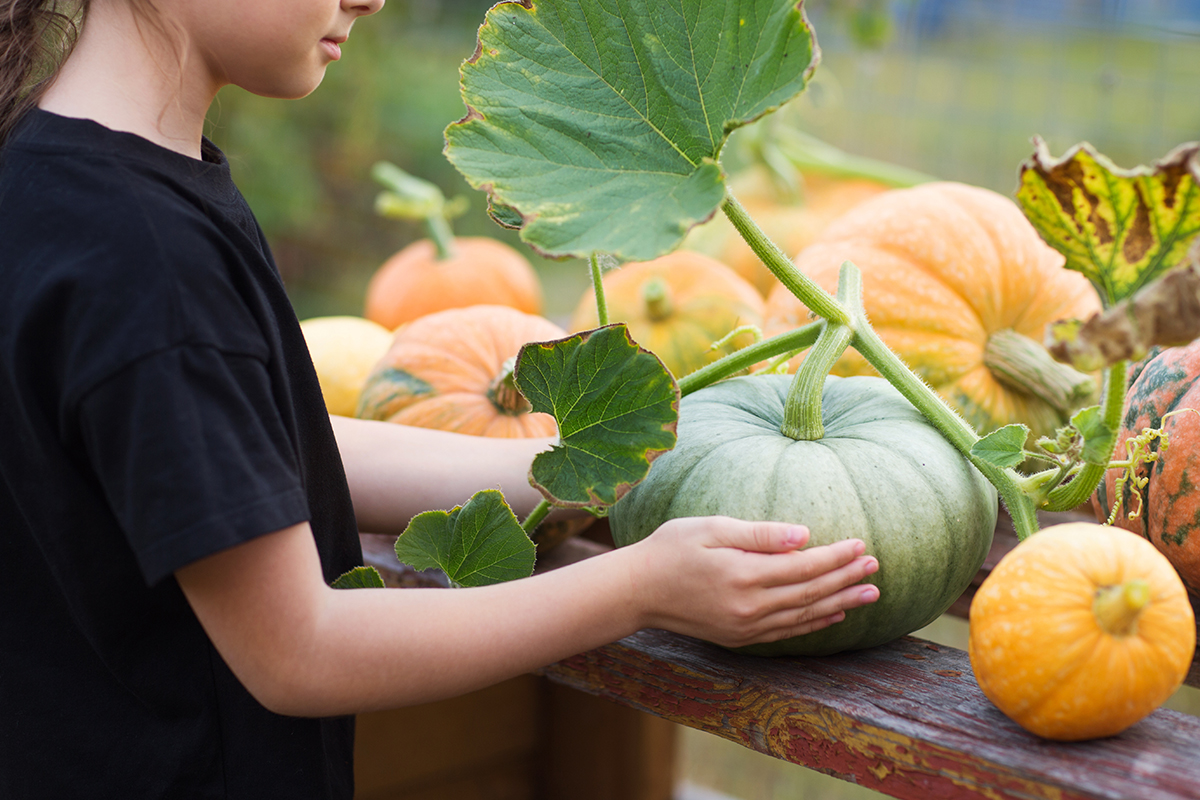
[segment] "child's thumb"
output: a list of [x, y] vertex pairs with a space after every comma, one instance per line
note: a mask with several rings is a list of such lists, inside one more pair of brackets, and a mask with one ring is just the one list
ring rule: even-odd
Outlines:
[[749, 522], [737, 521], [727, 533], [725, 544], [745, 550], [767, 553], [785, 552], [801, 548], [807, 543], [810, 533], [806, 526], [790, 523], [766, 521], [755, 521]]

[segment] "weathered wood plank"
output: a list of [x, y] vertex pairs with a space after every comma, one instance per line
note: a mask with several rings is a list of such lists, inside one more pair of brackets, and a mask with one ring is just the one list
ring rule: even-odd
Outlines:
[[[739, 655], [699, 641], [661, 631], [646, 631], [540, 670], [552, 681], [679, 723], [716, 734], [763, 753], [849, 780], [899, 798], [1054, 798], [1062, 800], [1168, 800], [1200, 797], [1200, 760], [1194, 757], [1195, 742], [1200, 741], [1200, 719], [1162, 708], [1117, 737], [1084, 743], [1054, 743], [1034, 737], [1006, 718], [981, 694], [965, 652], [909, 637], [870, 650], [820, 658], [766, 659]], [[364, 540], [364, 550], [392, 585], [436, 585], [436, 576], [399, 571], [389, 546]], [[993, 548], [978, 576], [950, 612], [965, 617], [975, 590], [1017, 540], [1002, 514]], [[549, 569], [605, 551], [605, 546], [586, 540], [568, 540], [542, 558], [538, 569]], [[1091, 516], [1070, 512], [1042, 515], [1043, 526]], [[1200, 665], [1194, 664], [1186, 683], [1200, 687]]]
[[1195, 742], [1200, 740], [1200, 719], [1162, 709], [1119, 736], [1087, 743], [1051, 743], [1026, 733], [997, 710], [979, 691], [965, 653], [910, 637], [868, 651], [817, 658], [759, 658], [744, 656], [692, 639], [660, 631], [645, 631], [612, 644], [557, 663], [542, 671], [553, 680], [730, 739], [751, 749], [858, 783], [899, 798], [1104, 798], [1111, 800], [1195, 798], [1200, 781], [1200, 760], [1195, 757]]

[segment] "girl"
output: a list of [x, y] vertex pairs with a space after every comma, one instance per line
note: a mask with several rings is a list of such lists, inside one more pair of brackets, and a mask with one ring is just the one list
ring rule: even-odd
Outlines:
[[297, 99], [315, 90], [358, 18], [378, 12], [384, 0], [169, 0], [0, 0], [0, 501], [0, 797], [351, 797], [352, 713], [428, 701], [480, 688], [652, 625], [734, 646], [800, 634], [838, 622], [846, 610], [877, 599], [875, 587], [855, 585], [878, 567], [856, 540], [802, 550], [809, 532], [798, 526], [707, 518], [672, 521], [642, 543], [531, 579], [478, 589], [334, 591], [328, 582], [361, 561], [356, 531], [399, 532], [419, 510], [452, 507], [480, 488], [499, 485], [520, 515], [539, 500], [525, 478], [532, 457], [549, 442], [488, 440], [326, 415], [303, 339], [260, 229], [232, 182], [224, 156], [201, 135], [205, 115], [219, 88], [230, 83], [262, 95]]

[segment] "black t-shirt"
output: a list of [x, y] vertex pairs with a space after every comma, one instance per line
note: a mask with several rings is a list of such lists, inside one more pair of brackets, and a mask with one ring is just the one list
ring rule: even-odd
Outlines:
[[173, 576], [174, 569], [231, 546], [308, 519], [313, 528], [327, 582], [362, 561], [345, 475], [304, 340], [261, 231], [233, 182], [223, 155], [206, 140], [203, 160], [188, 158], [131, 134], [37, 110], [28, 115], [0, 154], [0, 798], [349, 798], [352, 793], [352, 718], [304, 719], [275, 715], [258, 704], [234, 677], [206, 637]]

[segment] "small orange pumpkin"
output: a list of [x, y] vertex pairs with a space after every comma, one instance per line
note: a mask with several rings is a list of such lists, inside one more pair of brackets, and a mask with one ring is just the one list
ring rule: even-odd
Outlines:
[[[1063, 268], [1063, 257], [1044, 243], [1013, 201], [986, 189], [946, 181], [886, 192], [862, 203], [832, 223], [814, 243], [799, 253], [795, 260], [799, 269], [832, 294], [836, 289], [840, 265], [849, 259], [861, 270], [866, 314], [882, 340], [982, 433], [1010, 423], [1026, 423], [1036, 435], [1049, 435], [1095, 392], [1095, 380], [1052, 360], [1041, 345], [1046, 325], [1064, 318], [1086, 319], [1102, 307], [1095, 291], [1083, 275]], [[768, 297], [765, 333], [771, 336], [809, 322], [808, 310], [781, 284]], [[849, 350], [832, 371], [841, 376], [876, 374], [857, 351]]]
[[488, 237], [453, 237], [451, 253], [440, 259], [432, 239], [421, 239], [407, 246], [388, 259], [373, 275], [367, 287], [364, 317], [391, 329], [422, 316], [442, 310], [479, 304], [506, 305], [530, 314], [541, 314], [543, 298], [539, 279], [527, 259], [507, 244]]
[[359, 401], [357, 417], [481, 436], [514, 438], [554, 436], [558, 432], [552, 415], [534, 412], [513, 383], [512, 368], [520, 348], [528, 342], [554, 340], [567, 335], [560, 327], [544, 318], [499, 305], [477, 305], [441, 311], [421, 317], [397, 329], [390, 348], [368, 376]]
[[[695, 251], [679, 250], [648, 262], [632, 262], [604, 275], [603, 284], [610, 322], [625, 322], [633, 338], [639, 345], [656, 354], [676, 377], [683, 376], [753, 341], [753, 333], [741, 333], [717, 350], [711, 347], [715, 343], [743, 325], [761, 326], [765, 302], [754, 287], [723, 264]], [[570, 329], [575, 332], [596, 328], [598, 320], [594, 291], [589, 289], [581, 299], [570, 321]]]
[[1189, 671], [1195, 647], [1195, 619], [1185, 588], [1167, 559], [1145, 540], [1125, 530], [1078, 521], [1050, 527], [1025, 540], [1001, 560], [975, 594], [969, 612], [969, 658], [982, 691], [1003, 713], [1034, 734], [1055, 740], [1080, 740], [1114, 735], [1146, 716], [1175, 692]]

